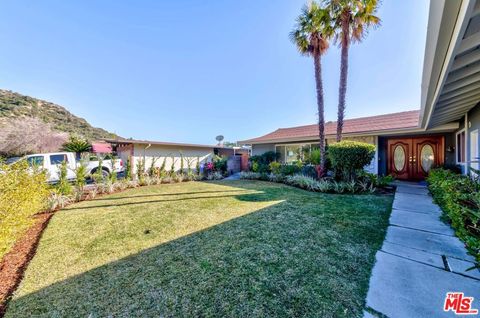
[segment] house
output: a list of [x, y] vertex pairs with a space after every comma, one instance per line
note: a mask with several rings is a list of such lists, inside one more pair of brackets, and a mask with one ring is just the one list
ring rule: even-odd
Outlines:
[[[480, 0], [437, 0], [430, 3], [429, 17], [422, 83], [421, 106], [420, 110], [411, 111], [345, 120], [343, 139], [360, 141], [374, 144], [377, 149], [373, 160], [366, 170], [380, 174], [391, 174], [400, 179], [423, 179], [433, 166], [458, 166], [463, 173], [470, 173], [470, 167], [478, 169], [480, 116]], [[285, 164], [301, 159], [304, 154], [319, 143], [318, 125], [310, 125], [278, 129], [265, 135], [239, 142], [252, 145], [252, 155], [257, 155], [269, 151], [280, 152], [280, 160]], [[336, 122], [327, 122], [325, 131], [327, 145], [335, 140]]]
[[228, 167], [230, 172], [234, 172], [239, 171], [243, 161], [248, 161], [248, 155], [245, 159], [244, 153], [248, 151], [245, 151], [221, 146], [179, 143], [126, 139], [105, 139], [104, 141], [112, 145], [118, 156], [125, 162], [130, 162], [132, 166], [132, 172], [137, 172], [139, 162], [143, 161], [145, 164], [145, 170], [149, 169], [153, 163], [155, 167], [160, 167], [165, 160], [165, 169], [170, 171], [173, 165], [175, 171], [181, 170], [181, 159], [183, 156], [183, 168], [195, 170], [198, 162], [201, 167], [206, 163], [211, 161], [214, 155], [229, 157]]

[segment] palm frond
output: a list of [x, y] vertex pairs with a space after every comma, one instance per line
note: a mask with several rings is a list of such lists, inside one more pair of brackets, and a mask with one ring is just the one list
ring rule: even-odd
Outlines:
[[302, 8], [301, 13], [296, 20], [296, 23], [294, 28], [289, 35], [290, 40], [294, 43], [301, 54], [311, 54], [318, 53], [322, 54], [327, 50], [329, 45], [328, 42], [334, 34], [334, 29], [332, 25], [332, 21], [330, 16], [330, 12], [316, 2], [312, 0], [310, 3]]

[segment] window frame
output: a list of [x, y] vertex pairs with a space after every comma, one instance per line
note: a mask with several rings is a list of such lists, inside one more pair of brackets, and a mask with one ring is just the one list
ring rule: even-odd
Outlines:
[[275, 152], [279, 152], [277, 151], [277, 147], [282, 147], [284, 148], [285, 158], [284, 157], [282, 161], [280, 157], [280, 159], [281, 163], [286, 164], [292, 164], [286, 162], [286, 158], [287, 154], [286, 149], [287, 146], [297, 146], [301, 148], [302, 148], [307, 145], [309, 145], [310, 151], [312, 151], [312, 145], [316, 144], [314, 143], [316, 142], [310, 142], [306, 141], [308, 142], [295, 143], [281, 144], [274, 144]]
[[57, 162], [59, 163], [55, 162], [55, 164], [52, 160], [52, 157], [59, 156], [63, 156], [66, 163], [67, 164], [69, 163], [68, 156], [65, 154], [50, 154], [48, 160], [49, 158], [50, 165], [61, 165], [63, 161], [61, 162]]

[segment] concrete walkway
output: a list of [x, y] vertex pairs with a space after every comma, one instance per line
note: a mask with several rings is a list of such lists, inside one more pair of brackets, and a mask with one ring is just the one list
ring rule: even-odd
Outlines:
[[480, 309], [480, 273], [478, 269], [465, 271], [473, 265], [474, 258], [468, 254], [463, 244], [454, 234], [453, 230], [439, 219], [441, 215], [441, 210], [432, 200], [425, 185], [414, 183], [398, 182], [390, 222], [385, 240], [381, 249], [376, 253], [376, 260], [370, 280], [370, 285], [366, 301], [365, 317], [456, 317], [452, 311], [444, 312], [443, 308], [446, 292], [463, 292], [465, 296], [474, 297], [473, 308]]
[[236, 173], [235, 173], [223, 179], [224, 180], [240, 180], [240, 172]]

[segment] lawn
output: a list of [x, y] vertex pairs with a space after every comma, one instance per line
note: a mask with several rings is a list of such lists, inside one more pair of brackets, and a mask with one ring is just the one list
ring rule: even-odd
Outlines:
[[75, 316], [79, 317], [200, 316], [232, 317], [299, 316], [361, 316], [375, 253], [381, 246], [391, 209], [392, 197], [368, 195], [338, 195], [313, 193], [279, 184], [256, 181], [222, 181], [218, 182], [195, 182], [144, 187], [76, 204], [54, 215], [40, 242], [36, 255], [28, 267], [23, 280], [10, 303], [6, 317], [42, 316], [47, 317]]

